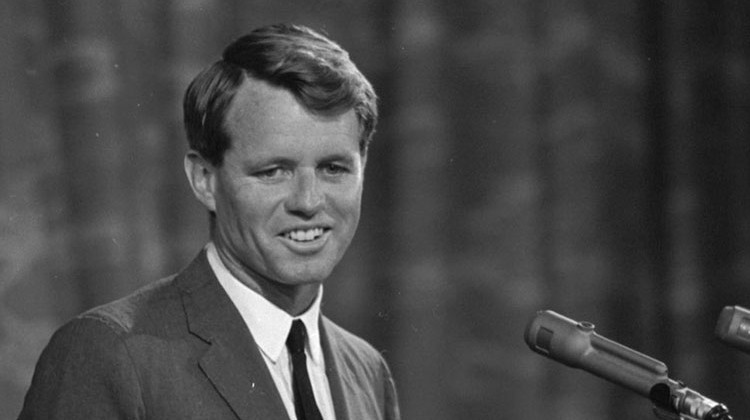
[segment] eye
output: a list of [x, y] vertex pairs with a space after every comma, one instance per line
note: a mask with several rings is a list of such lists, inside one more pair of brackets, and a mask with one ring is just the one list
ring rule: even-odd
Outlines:
[[262, 180], [269, 181], [277, 180], [283, 178], [286, 172], [284, 168], [279, 166], [275, 166], [258, 171], [254, 172], [252, 175]]
[[332, 176], [336, 176], [344, 174], [351, 172], [348, 167], [344, 165], [335, 163], [329, 163], [322, 165], [321, 170], [327, 175]]

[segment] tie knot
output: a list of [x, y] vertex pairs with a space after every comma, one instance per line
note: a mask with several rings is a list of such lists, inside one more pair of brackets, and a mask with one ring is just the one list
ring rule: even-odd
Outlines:
[[306, 330], [304, 324], [301, 320], [294, 320], [289, 335], [286, 342], [287, 347], [292, 354], [304, 353], [305, 348], [306, 334]]

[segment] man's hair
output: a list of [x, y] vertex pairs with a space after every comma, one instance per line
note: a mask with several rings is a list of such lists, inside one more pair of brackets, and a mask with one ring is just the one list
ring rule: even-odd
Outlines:
[[223, 52], [222, 58], [201, 72], [190, 84], [185, 94], [183, 103], [184, 123], [190, 147], [215, 166], [221, 166], [225, 151], [231, 147], [230, 139], [225, 127], [225, 119], [234, 96], [247, 77], [251, 77], [288, 90], [310, 112], [326, 115], [338, 115], [353, 109], [359, 121], [361, 129], [360, 153], [365, 154], [374, 132], [378, 117], [376, 94], [368, 80], [363, 76], [349, 57], [348, 53], [337, 44], [326, 37], [306, 27], [294, 25], [278, 24], [257, 29], [231, 43]]

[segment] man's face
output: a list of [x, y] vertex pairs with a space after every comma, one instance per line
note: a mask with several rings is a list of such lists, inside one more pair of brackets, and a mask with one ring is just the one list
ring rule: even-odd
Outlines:
[[249, 80], [241, 87], [230, 107], [225, 125], [232, 144], [225, 154], [222, 166], [214, 170], [213, 185], [216, 219], [214, 240], [222, 256], [247, 273], [256, 281], [272, 285], [292, 286], [322, 282], [331, 272], [349, 245], [358, 224], [363, 183], [364, 159], [359, 150], [360, 126], [353, 110], [338, 116], [320, 116], [311, 114], [299, 104], [289, 92], [262, 82]]

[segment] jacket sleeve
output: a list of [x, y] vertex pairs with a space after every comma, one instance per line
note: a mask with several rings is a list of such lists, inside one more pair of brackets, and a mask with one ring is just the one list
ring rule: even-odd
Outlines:
[[102, 319], [84, 316], [73, 320], [58, 330], [42, 353], [37, 363], [31, 385], [26, 395], [19, 420], [48, 419], [141, 419], [145, 414], [137, 374], [125, 344], [119, 333], [119, 327]]

